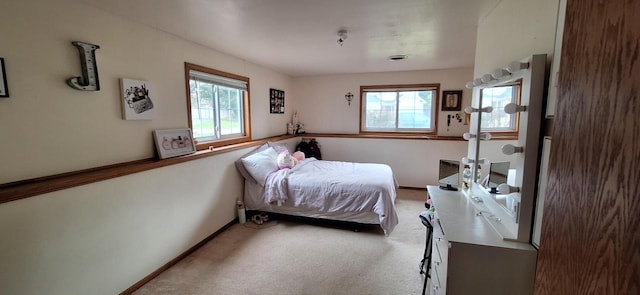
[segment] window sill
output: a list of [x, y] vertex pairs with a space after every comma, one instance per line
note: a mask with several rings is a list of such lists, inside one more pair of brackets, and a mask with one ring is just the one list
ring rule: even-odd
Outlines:
[[348, 134], [338, 134], [312, 133], [306, 134], [298, 134], [299, 137], [324, 137], [347, 138], [352, 138], [375, 139], [390, 139], [413, 140], [433, 140], [456, 141], [466, 141], [460, 136], [440, 136], [432, 134], [429, 135], [425, 134], [403, 134], [391, 133], [387, 134], [381, 133]]

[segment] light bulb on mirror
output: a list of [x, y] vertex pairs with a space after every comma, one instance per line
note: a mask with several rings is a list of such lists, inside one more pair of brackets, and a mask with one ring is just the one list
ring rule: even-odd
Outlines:
[[475, 134], [469, 133], [464, 133], [462, 137], [466, 140], [477, 138], [481, 140], [487, 140], [491, 139], [491, 134], [489, 133], [481, 133], [479, 136]]
[[514, 73], [521, 70], [529, 68], [529, 64], [528, 62], [522, 63], [523, 62], [513, 61], [515, 62], [511, 62], [506, 69], [511, 73]]
[[517, 192], [521, 191], [519, 187], [511, 186], [505, 183], [498, 185], [497, 189], [500, 194], [508, 194]]
[[493, 72], [492, 72], [491, 76], [496, 79], [497, 79], [510, 75], [510, 72], [505, 69], [500, 68], [502, 69], [497, 69]]
[[489, 164], [489, 160], [485, 158], [482, 158], [476, 161], [476, 160], [468, 158], [469, 157], [463, 157], [461, 160], [462, 163], [466, 165], [471, 165], [475, 163], [484, 165], [485, 164]]
[[470, 89], [474, 87], [475, 86], [473, 82], [474, 81], [470, 81], [466, 83], [465, 86], [466, 88]]
[[482, 80], [479, 78], [477, 78], [473, 80], [473, 85], [475, 86], [479, 86], [483, 84]]
[[481, 77], [481, 81], [484, 83], [488, 83], [494, 80], [495, 80], [491, 74], [485, 74]]
[[517, 112], [523, 112], [527, 111], [527, 106], [522, 105], [518, 105], [514, 103], [510, 103], [506, 105], [505, 104], [504, 111], [508, 114], [514, 114]]
[[469, 106], [468, 106], [464, 108], [465, 113], [470, 114], [474, 112], [479, 112], [490, 113], [493, 111], [493, 107], [492, 106], [488, 106], [480, 109], [481, 108], [476, 108]]
[[523, 151], [523, 147], [519, 146], [515, 146], [511, 144], [505, 144], [507, 145], [503, 145], [501, 149], [503, 154], [507, 155], [511, 155], [515, 153], [522, 153]]

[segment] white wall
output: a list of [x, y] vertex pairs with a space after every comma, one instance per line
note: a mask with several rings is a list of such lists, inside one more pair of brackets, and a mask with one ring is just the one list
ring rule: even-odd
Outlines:
[[474, 72], [474, 77], [479, 77], [496, 69], [505, 67], [512, 61], [520, 60], [534, 54], [547, 54], [550, 60], [553, 51], [558, 4], [558, 0], [503, 0], [486, 16], [480, 21], [477, 32], [477, 39]]
[[438, 185], [438, 168], [440, 159], [459, 160], [467, 153], [467, 141], [419, 140], [360, 139], [352, 138], [330, 138], [322, 137], [317, 139], [322, 153], [323, 160], [347, 161], [368, 163], [370, 162], [387, 164], [391, 167], [400, 186], [423, 188], [427, 185]]
[[227, 164], [242, 155], [246, 151], [237, 151], [199, 161], [170, 166], [7, 203], [0, 205], [0, 289], [2, 294], [118, 294], [197, 243], [235, 218], [235, 199], [242, 197], [242, 182], [234, 167]]
[[[292, 78], [184, 40], [180, 38], [119, 18], [76, 1], [8, 0], [0, 8], [3, 16], [0, 20], [0, 55], [5, 58], [8, 82], [11, 98], [0, 100], [0, 133], [5, 139], [0, 141], [1, 183], [152, 157], [154, 153], [151, 132], [155, 129], [187, 127], [188, 121], [184, 71], [184, 61], [245, 76], [250, 78], [252, 128], [254, 139], [286, 133], [285, 123], [291, 118], [292, 98], [287, 96], [286, 115], [270, 115], [268, 109], [268, 93], [270, 86], [290, 93]], [[150, 121], [122, 121], [119, 78], [149, 80], [155, 89], [151, 96], [154, 103], [155, 118]], [[101, 91], [78, 91], [66, 85], [67, 79], [81, 74], [78, 50], [70, 43], [77, 40], [97, 44], [102, 48], [96, 50]]]
[[[355, 134], [359, 133], [360, 103], [359, 93], [360, 86], [373, 85], [432, 83], [440, 83], [441, 90], [463, 90], [463, 98], [462, 109], [471, 103], [471, 91], [465, 88], [465, 83], [472, 79], [472, 69], [453, 69], [451, 70], [416, 71], [384, 73], [376, 73], [302, 77], [294, 78], [293, 91], [296, 99], [294, 107], [298, 112], [300, 121], [305, 124], [306, 132], [327, 133], [338, 133]], [[438, 135], [449, 136], [459, 136], [468, 131], [468, 126], [453, 120], [447, 132], [447, 114], [456, 114], [456, 112], [440, 112], [438, 118]], [[355, 95], [349, 107], [344, 97], [348, 91]]]
[[[441, 90], [464, 89], [464, 105], [469, 105], [470, 93], [463, 84], [472, 78], [472, 69], [311, 77], [293, 79], [270, 70], [111, 15], [76, 1], [9, 0], [1, 2], [0, 35], [0, 54], [5, 60], [11, 98], [0, 100], [0, 164], [0, 183], [151, 157], [153, 153], [151, 130], [187, 126], [187, 118], [183, 63], [187, 61], [251, 78], [253, 137], [258, 138], [284, 133], [293, 110], [297, 109], [309, 132], [358, 133], [359, 101], [355, 99], [348, 108], [343, 95], [349, 91], [357, 95], [360, 85], [410, 83], [441, 83]], [[5, 294], [113, 294], [122, 291], [221, 227], [234, 217], [234, 202], [242, 193], [242, 180], [232, 163], [250, 148], [221, 155], [16, 201], [0, 205], [0, 290]], [[495, 67], [540, 51], [551, 52], [553, 36], [547, 27], [555, 25], [555, 11], [549, 11], [553, 1], [503, 1], [480, 25], [475, 72], [485, 73]], [[466, 142], [319, 138], [325, 159], [390, 163], [401, 185], [419, 187], [434, 183], [438, 158], [461, 158], [466, 149]], [[122, 121], [118, 78], [150, 80], [156, 88], [154, 121]], [[65, 80], [80, 73], [78, 52], [70, 43], [75, 40], [90, 42], [102, 46], [96, 52], [102, 90], [98, 92], [81, 92], [66, 86]], [[267, 94], [270, 87], [286, 90], [286, 114], [269, 115]], [[469, 127], [453, 125], [446, 133], [446, 113], [439, 117], [440, 135], [460, 135]], [[515, 41], [496, 43], [491, 30], [501, 28]]]
[[[506, 67], [510, 62], [523, 59], [535, 54], [547, 54], [549, 67], [553, 56], [557, 13], [559, 0], [540, 0], [536, 1], [518, 0], [503, 0], [486, 16], [479, 23], [477, 37], [474, 77], [479, 77], [498, 68]], [[488, 142], [482, 141], [480, 149], [480, 158], [487, 158], [491, 161], [509, 161], [508, 157], [502, 156], [500, 150], [501, 146], [508, 143], [515, 144], [514, 141], [497, 140]], [[470, 158], [475, 158], [475, 151], [470, 147], [468, 152]], [[483, 167], [483, 174], [487, 173], [489, 167]], [[475, 105], [480, 101], [477, 97], [473, 99]]]
[[[154, 153], [151, 132], [155, 129], [183, 127], [188, 126], [184, 70], [185, 61], [249, 77], [251, 81], [251, 107], [253, 138], [262, 138], [285, 133], [285, 123], [290, 120], [293, 99], [287, 95], [286, 115], [269, 115], [268, 90], [272, 87], [291, 92], [292, 78], [267, 69], [89, 7], [79, 1], [9, 0], [0, 3], [0, 56], [5, 58], [10, 98], [0, 98], [0, 183], [152, 157]], [[224, 154], [2, 204], [0, 210], [0, 294], [118, 294], [235, 218], [235, 199], [242, 197], [242, 179], [232, 163], [249, 149]], [[118, 79], [123, 77], [150, 81], [155, 89], [152, 96], [156, 117], [150, 121], [122, 121]], [[96, 52], [101, 88], [98, 92], [77, 91], [65, 85], [68, 78], [80, 75], [79, 53], [71, 43], [74, 39], [101, 45]]]

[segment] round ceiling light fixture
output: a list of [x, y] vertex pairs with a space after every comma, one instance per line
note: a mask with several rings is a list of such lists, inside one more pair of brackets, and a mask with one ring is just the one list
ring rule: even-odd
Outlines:
[[408, 56], [406, 55], [391, 55], [390, 57], [389, 55], [389, 60], [393, 61], [397, 61], [407, 59]]

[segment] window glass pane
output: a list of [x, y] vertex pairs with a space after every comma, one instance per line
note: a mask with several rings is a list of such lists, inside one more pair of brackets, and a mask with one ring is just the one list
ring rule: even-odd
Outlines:
[[240, 107], [242, 100], [242, 91], [240, 90], [227, 87], [218, 87], [218, 93], [220, 112], [220, 132], [222, 136], [236, 134], [241, 134], [242, 120], [243, 122], [242, 113]]
[[214, 97], [213, 84], [194, 80], [190, 80], [191, 108], [192, 122], [192, 126], [194, 138], [202, 138], [206, 137], [211, 138], [216, 138], [216, 135], [214, 125]]
[[486, 88], [482, 89], [482, 107], [492, 106], [494, 110], [490, 113], [482, 113], [481, 117], [482, 123], [481, 121], [482, 130], [515, 130], [515, 116], [513, 116], [504, 112], [504, 107], [508, 104], [514, 102], [515, 104], [518, 91], [517, 92], [519, 86], [515, 85], [516, 86], [505, 86]]
[[396, 114], [396, 92], [368, 92], [365, 94], [366, 108], [366, 128], [378, 129], [395, 128]]
[[399, 93], [399, 97], [398, 128], [413, 128], [426, 129], [430, 128], [431, 122], [431, 96], [432, 98], [431, 91], [404, 91]]
[[431, 132], [435, 131], [435, 107], [438, 88], [434, 87], [427, 87], [416, 85], [406, 85], [406, 87], [402, 86], [394, 86], [396, 89], [381, 86], [379, 91], [370, 88], [362, 93], [364, 94], [362, 109], [363, 116], [362, 129], [364, 131], [399, 132]]

